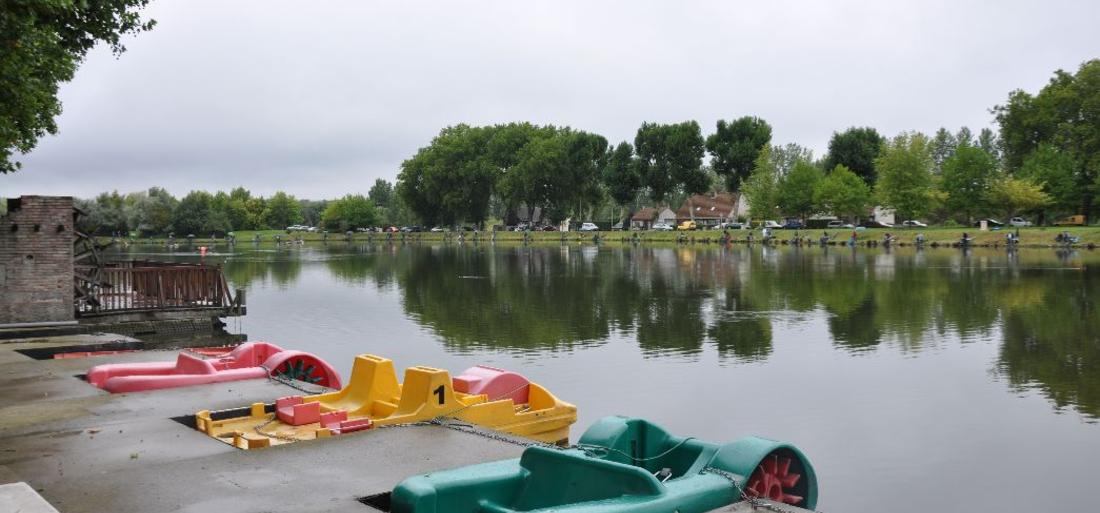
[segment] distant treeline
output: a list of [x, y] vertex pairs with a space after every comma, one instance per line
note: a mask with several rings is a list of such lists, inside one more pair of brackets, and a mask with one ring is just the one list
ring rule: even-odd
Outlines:
[[1100, 72], [1100, 59], [1083, 63], [1076, 74], [1060, 71], [1036, 94], [1013, 90], [1005, 104], [992, 108], [1000, 133], [985, 127], [976, 136], [966, 127], [954, 132], [941, 127], [933, 136], [910, 131], [887, 139], [872, 127], [853, 127], [833, 134], [824, 157], [816, 160], [811, 151], [796, 144], [773, 145], [771, 126], [763, 119], [749, 116], [717, 122], [714, 132], [705, 136], [695, 120], [672, 124], [642, 123], [632, 143], [609, 144], [605, 137], [572, 128], [515, 123], [478, 127], [458, 125], [447, 128], [402, 164], [395, 186], [379, 178], [366, 196], [350, 195], [331, 201], [298, 200], [281, 191], [268, 198], [253, 196], [245, 188], [211, 194], [197, 190], [178, 200], [159, 187], [133, 194], [106, 193], [81, 203], [100, 233], [199, 234], [284, 227], [302, 223], [339, 231], [376, 225], [477, 225], [494, 218], [513, 225], [520, 212], [540, 211], [543, 223], [573, 220], [620, 220], [641, 206], [671, 205], [674, 209], [692, 194], [731, 191], [743, 193], [754, 219], [803, 218], [816, 214], [830, 214], [853, 220], [867, 216], [874, 205], [895, 209], [899, 221], [908, 219], [968, 224], [979, 218], [1033, 215], [1041, 222], [1071, 214], [1095, 214], [1100, 188]]
[[399, 195], [424, 224], [478, 223], [492, 216], [504, 218], [522, 206], [540, 208], [551, 222], [571, 218], [591, 219], [607, 205], [619, 206], [619, 215], [639, 206], [666, 203], [676, 207], [684, 196], [712, 191], [740, 191], [746, 196], [753, 218], [802, 217], [818, 213], [850, 217], [866, 216], [873, 204], [895, 209], [902, 219], [924, 218], [936, 222], [967, 223], [984, 216], [1093, 214], [1100, 185], [1100, 72], [1100, 59], [1083, 63], [1076, 74], [1060, 71], [1036, 96], [1019, 90], [1010, 93], [1007, 103], [992, 110], [1000, 129], [999, 135], [986, 127], [975, 136], [967, 127], [954, 132], [941, 128], [932, 137], [910, 131], [888, 139], [869, 126], [834, 133], [822, 160], [798, 144], [772, 145], [770, 124], [754, 116], [718, 121], [714, 132], [705, 137], [695, 120], [672, 124], [642, 123], [632, 143], [609, 144], [605, 137], [570, 128], [516, 123], [479, 127], [458, 125], [447, 128], [402, 165], [396, 186]]
[[174, 234], [181, 237], [188, 235], [223, 235], [229, 232], [245, 230], [283, 229], [293, 225], [319, 226], [331, 231], [343, 231], [355, 228], [411, 222], [411, 215], [394, 193], [393, 184], [379, 178], [366, 196], [352, 194], [333, 200], [301, 200], [281, 191], [267, 198], [255, 195], [241, 186], [227, 192], [192, 191], [179, 200], [162, 188], [154, 187], [149, 190], [122, 195], [117, 192], [103, 193], [90, 200], [77, 200], [77, 205], [88, 215], [81, 221], [85, 230], [99, 235], [128, 234], [147, 236]]

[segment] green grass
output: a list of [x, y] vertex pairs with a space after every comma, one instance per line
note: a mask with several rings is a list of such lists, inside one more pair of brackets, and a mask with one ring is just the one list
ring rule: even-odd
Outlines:
[[[927, 244], [943, 245], [958, 242], [964, 232], [974, 239], [973, 245], [1003, 245], [1008, 231], [1015, 232], [1016, 228], [1005, 228], [1001, 230], [981, 231], [975, 228], [928, 227], [922, 228], [869, 229], [857, 231], [858, 240], [862, 243], [869, 241], [881, 241], [886, 233], [891, 233], [900, 243], [912, 243], [917, 233], [923, 233]], [[1055, 236], [1063, 230], [1080, 238], [1078, 246], [1100, 245], [1100, 226], [1084, 227], [1036, 227], [1020, 228], [1020, 245], [1024, 247], [1053, 247]], [[644, 244], [675, 244], [680, 234], [697, 242], [715, 242], [724, 234], [719, 229], [681, 232], [657, 232], [653, 231], [633, 232], [598, 232], [604, 243], [631, 243], [635, 233]], [[263, 243], [272, 243], [278, 235], [283, 242], [300, 239], [307, 242], [320, 242], [326, 240], [323, 233], [297, 232], [288, 235], [284, 230], [236, 231], [238, 243], [251, 242], [258, 233]], [[432, 241], [457, 240], [458, 232], [421, 232], [412, 234], [393, 234], [393, 241], [409, 240]], [[797, 233], [816, 242], [825, 231], [840, 241], [847, 241], [852, 229], [825, 230], [813, 229], [797, 231]], [[561, 242], [562, 232], [529, 232], [530, 240], [535, 243]], [[495, 241], [521, 243], [524, 238], [523, 232], [497, 232]], [[386, 234], [354, 233], [353, 241], [387, 241]], [[567, 241], [592, 241], [592, 233], [568, 232], [564, 234]], [[796, 234], [796, 230], [774, 230], [773, 235], [780, 241], [791, 240]], [[729, 230], [734, 242], [745, 242], [750, 230]], [[330, 242], [345, 242], [345, 234], [330, 233], [326, 239]], [[166, 238], [137, 239], [137, 243], [149, 242], [163, 244]], [[477, 236], [482, 242], [490, 239], [490, 232], [482, 232]], [[761, 230], [751, 230], [753, 240], [760, 241]], [[196, 242], [212, 242], [208, 237], [197, 238]], [[465, 236], [468, 241], [473, 239], [473, 234], [466, 231]]]

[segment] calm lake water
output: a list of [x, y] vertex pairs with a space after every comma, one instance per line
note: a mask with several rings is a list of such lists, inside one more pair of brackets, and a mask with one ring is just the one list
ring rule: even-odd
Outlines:
[[[422, 364], [458, 371], [480, 362], [519, 371], [580, 408], [574, 438], [599, 417], [615, 414], [647, 417], [678, 433], [721, 442], [752, 434], [793, 441], [809, 455], [819, 474], [820, 508], [834, 513], [960, 511], [1096, 511], [1095, 467], [1100, 451], [1100, 252], [916, 250], [825, 248], [699, 247], [489, 246], [372, 245], [339, 243], [326, 246], [217, 246], [205, 261], [224, 264], [232, 286], [248, 290], [248, 316], [229, 325], [253, 340], [266, 340], [319, 354], [348, 375], [353, 355], [368, 352], [392, 358], [399, 367]], [[132, 257], [198, 261], [193, 249], [170, 253], [151, 245], [130, 249]]]

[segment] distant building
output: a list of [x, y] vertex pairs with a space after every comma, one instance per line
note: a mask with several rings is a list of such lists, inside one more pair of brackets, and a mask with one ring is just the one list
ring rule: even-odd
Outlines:
[[740, 193], [718, 193], [714, 194], [696, 195], [689, 197], [676, 212], [676, 222], [682, 222], [690, 220], [694, 220], [698, 226], [703, 227], [715, 226], [721, 223], [736, 221], [738, 217], [747, 215], [748, 209], [747, 202]]
[[871, 212], [871, 220], [888, 225], [892, 225], [896, 224], [896, 214], [894, 209], [881, 206], [875, 206]]
[[676, 221], [676, 214], [670, 208], [664, 207], [657, 208], [651, 207], [645, 207], [636, 212], [630, 219], [630, 228], [634, 230], [646, 230], [652, 228], [653, 225], [659, 223], [674, 224]]

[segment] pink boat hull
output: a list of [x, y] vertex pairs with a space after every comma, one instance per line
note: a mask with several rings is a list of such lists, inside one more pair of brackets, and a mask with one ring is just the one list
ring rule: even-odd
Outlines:
[[93, 367], [87, 374], [88, 383], [113, 393], [135, 392], [252, 379], [259, 379], [280, 374], [294, 375], [310, 383], [331, 388], [341, 388], [341, 381], [338, 373], [328, 364], [312, 354], [284, 349], [276, 345], [264, 342], [249, 342], [239, 346], [225, 356], [214, 358], [203, 358], [187, 352], [180, 352], [175, 362], [163, 362], [108, 364]]

